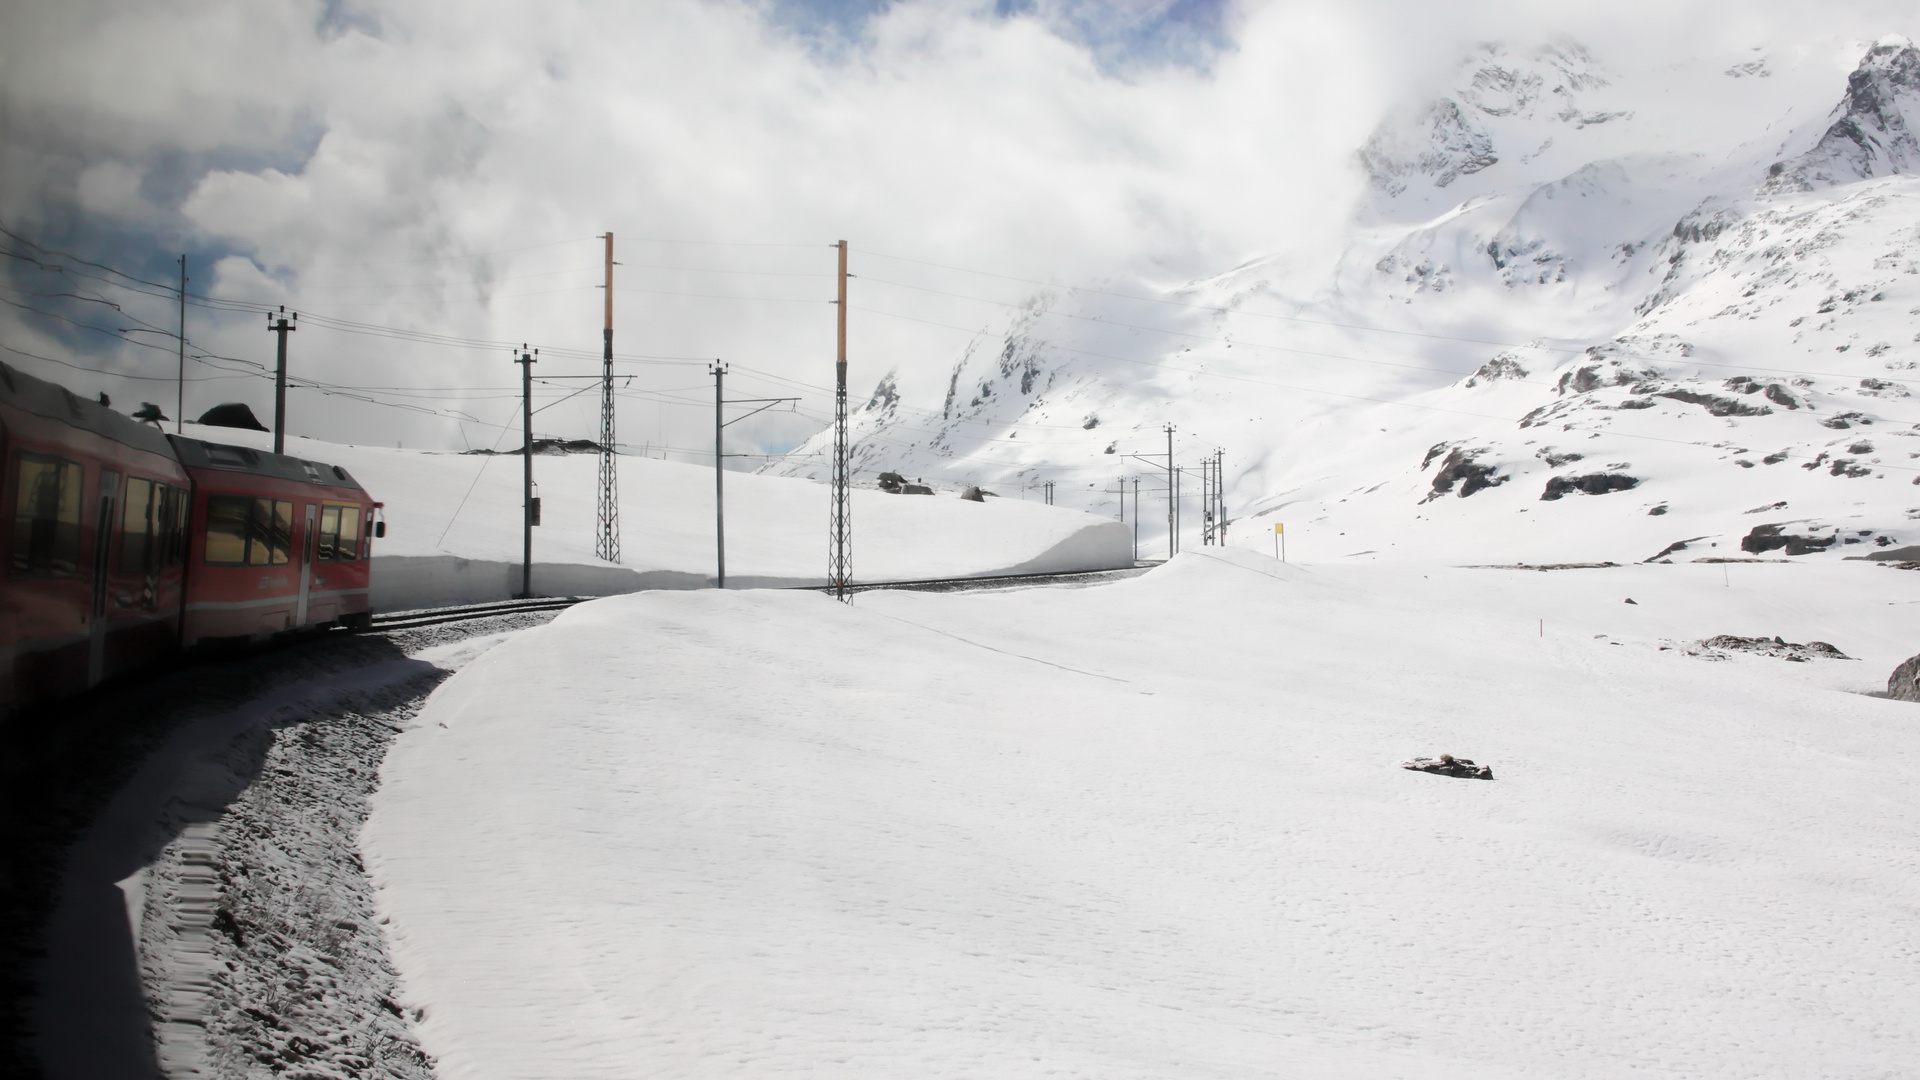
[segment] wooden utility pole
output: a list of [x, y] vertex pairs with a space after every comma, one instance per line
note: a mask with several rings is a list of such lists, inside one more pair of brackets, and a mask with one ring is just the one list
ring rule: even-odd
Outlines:
[[523, 367], [523, 562], [521, 598], [531, 598], [532, 529], [535, 523], [535, 503], [533, 495], [533, 439], [531, 425], [531, 368], [537, 354], [528, 352], [525, 343], [517, 362]]
[[179, 260], [180, 266], [178, 356], [178, 372], [176, 414], [176, 434], [180, 433], [184, 410], [184, 326], [187, 277], [186, 266], [186, 255], [182, 254]]
[[291, 323], [297, 322], [297, 312], [291, 316], [291, 322], [282, 304], [277, 322], [273, 315], [269, 315], [269, 331], [278, 334], [277, 358], [275, 384], [275, 403], [273, 437], [273, 449], [276, 454], [284, 454], [287, 365], [287, 335], [298, 328]]

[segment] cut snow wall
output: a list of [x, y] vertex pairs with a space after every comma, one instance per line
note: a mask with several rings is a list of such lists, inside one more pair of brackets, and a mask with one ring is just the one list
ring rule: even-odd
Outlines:
[[[505, 600], [518, 594], [522, 567], [516, 562], [465, 559], [455, 556], [374, 556], [372, 568], [371, 607], [376, 613]], [[689, 590], [712, 587], [712, 575], [665, 570], [640, 571], [622, 566], [535, 563], [532, 575], [533, 593], [542, 596], [604, 596], [647, 590]], [[1081, 528], [1032, 559], [1005, 568], [984, 570], [973, 576], [986, 577], [1124, 568], [1133, 565], [1131, 527], [1117, 522], [1102, 522]], [[732, 588], [776, 588], [824, 586], [825, 577], [788, 578], [753, 575], [729, 575]]]

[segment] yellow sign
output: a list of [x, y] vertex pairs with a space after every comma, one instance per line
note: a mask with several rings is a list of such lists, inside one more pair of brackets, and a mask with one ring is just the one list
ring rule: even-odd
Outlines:
[[1275, 534], [1282, 534], [1284, 531], [1284, 526], [1280, 523], [1276, 523], [1274, 526], [1274, 530]]

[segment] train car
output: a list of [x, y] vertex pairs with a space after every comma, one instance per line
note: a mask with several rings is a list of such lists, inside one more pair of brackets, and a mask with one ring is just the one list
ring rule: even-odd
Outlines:
[[182, 610], [189, 479], [162, 431], [73, 394], [65, 388], [0, 364], [0, 549], [7, 561], [0, 573], [0, 714], [77, 692], [161, 658], [177, 645]]
[[378, 503], [341, 467], [249, 448], [170, 435], [175, 453], [193, 481], [188, 590], [180, 639], [187, 646], [211, 639], [263, 639], [289, 630], [332, 625], [363, 627], [370, 623], [370, 558]]

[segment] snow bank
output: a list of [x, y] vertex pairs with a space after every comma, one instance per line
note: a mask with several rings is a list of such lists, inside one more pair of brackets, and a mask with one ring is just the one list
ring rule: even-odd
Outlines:
[[[651, 593], [591, 602], [501, 645], [445, 683], [389, 755], [362, 841], [423, 1042], [446, 1078], [689, 1076], [1345, 1076], [1894, 1075], [1920, 1055], [1909, 960], [1920, 948], [1910, 892], [1920, 866], [1920, 713], [1868, 694], [1910, 652], [1920, 577], [1869, 565], [1646, 566], [1566, 572], [1291, 566], [1239, 553], [1195, 555], [1110, 587], [973, 594], [867, 593], [850, 606], [802, 593]], [[1702, 658], [1661, 646], [1722, 633], [1827, 640], [1862, 662]], [[1493, 783], [1405, 772], [1400, 760], [1446, 750], [1493, 766]]]
[[[504, 598], [520, 591], [522, 460], [516, 456], [467, 455], [336, 444], [289, 437], [287, 452], [345, 467], [377, 499], [386, 503], [389, 535], [376, 543], [375, 608], [381, 610]], [[715, 568], [713, 473], [709, 467], [623, 456], [619, 461], [622, 564], [614, 567], [594, 558], [598, 459], [595, 455], [536, 455], [534, 465], [544, 524], [535, 529], [535, 590], [547, 594], [615, 594], [644, 589], [710, 588]], [[1127, 526], [1082, 512], [1003, 497], [976, 504], [952, 496], [895, 496], [868, 488], [852, 492], [855, 579], [873, 581], [1111, 568], [1132, 565], [1132, 538]], [[825, 582], [828, 493], [825, 485], [801, 479], [729, 472], [726, 478], [727, 567], [730, 587], [813, 585]], [[188, 424], [186, 434], [215, 441], [270, 449], [270, 434]]]

